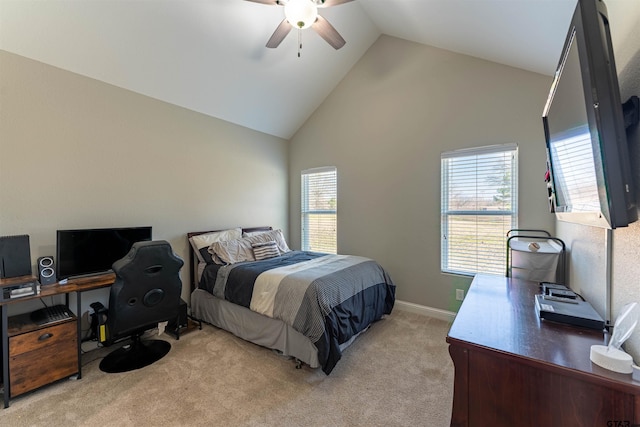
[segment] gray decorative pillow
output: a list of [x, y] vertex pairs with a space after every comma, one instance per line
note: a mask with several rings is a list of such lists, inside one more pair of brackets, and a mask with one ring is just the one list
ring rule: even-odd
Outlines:
[[256, 260], [262, 260], [271, 258], [276, 257], [280, 255], [280, 253], [275, 241], [269, 241], [267, 242], [253, 243], [252, 245], [254, 256]]
[[224, 230], [193, 236], [189, 240], [199, 261], [209, 263], [215, 262], [211, 255], [207, 249], [213, 243], [217, 241], [223, 241], [241, 238], [243, 229], [239, 228]]
[[251, 244], [248, 238], [234, 239], [236, 240], [214, 242], [208, 249], [215, 259], [216, 255], [224, 264], [233, 264], [238, 262], [251, 261], [255, 261]]

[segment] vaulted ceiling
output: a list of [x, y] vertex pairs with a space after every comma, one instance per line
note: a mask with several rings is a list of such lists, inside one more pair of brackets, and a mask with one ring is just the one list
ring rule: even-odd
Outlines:
[[269, 134], [289, 139], [323, 101], [381, 34], [429, 45], [548, 75], [554, 71], [576, 0], [358, 0], [320, 10], [320, 14], [336, 28], [347, 42], [341, 50], [335, 50], [311, 29], [302, 30], [302, 56], [298, 58], [298, 35], [293, 30], [277, 49], [266, 49], [265, 44], [284, 16], [282, 7], [237, 0], [0, 0], [0, 49], [17, 54], [167, 102]]

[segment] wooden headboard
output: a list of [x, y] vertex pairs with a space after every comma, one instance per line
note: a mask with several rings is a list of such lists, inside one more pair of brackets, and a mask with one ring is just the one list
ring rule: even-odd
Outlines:
[[[198, 286], [198, 279], [197, 275], [198, 263], [198, 259], [192, 245], [188, 239], [189, 255], [189, 262], [191, 274], [190, 287], [192, 293]], [[270, 226], [263, 226], [259, 227], [252, 227], [242, 228], [243, 233], [247, 232], [247, 233], [259, 231], [271, 231], [273, 228]], [[187, 232], [187, 239], [191, 238], [191, 237], [208, 233], [217, 232], [223, 230], [210, 230], [206, 231]]]

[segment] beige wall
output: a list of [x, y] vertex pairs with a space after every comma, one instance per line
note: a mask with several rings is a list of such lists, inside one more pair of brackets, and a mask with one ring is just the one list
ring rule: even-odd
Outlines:
[[[0, 235], [30, 234], [33, 263], [38, 256], [55, 254], [56, 229], [152, 225], [154, 238], [168, 240], [179, 255], [188, 260], [186, 232], [235, 226], [270, 225], [287, 231], [287, 141], [171, 105], [0, 50]], [[183, 270], [183, 296], [188, 295], [187, 273]]]
[[[582, 294], [596, 309], [601, 315], [605, 316], [606, 294], [606, 273], [605, 230], [561, 222], [557, 222], [558, 235], [567, 243], [570, 255], [570, 267], [569, 278], [571, 287]], [[640, 2], [635, 2], [620, 0], [609, 0], [607, 4], [622, 99], [624, 101], [633, 95], [640, 96], [640, 40], [636, 31], [640, 26]], [[611, 320], [614, 321], [623, 306], [631, 302], [640, 302], [640, 222], [636, 222], [625, 228], [613, 230], [612, 289], [612, 305]], [[636, 188], [636, 199], [640, 201], [640, 133], [637, 126], [628, 135], [634, 181]], [[636, 364], [640, 361], [640, 332], [636, 331], [628, 341], [626, 347], [627, 351], [634, 357]]]
[[519, 145], [520, 171], [520, 227], [554, 230], [553, 217], [548, 211], [543, 180], [545, 165], [544, 137], [541, 114], [552, 78], [382, 35], [292, 139], [290, 151], [290, 240], [294, 247], [300, 246], [300, 171], [314, 167], [332, 165], [338, 168], [338, 252], [372, 257], [388, 269], [398, 287], [397, 298], [408, 302], [445, 310], [457, 310], [459, 302], [455, 301], [455, 288], [468, 288], [471, 278], [440, 273], [440, 152], [463, 148], [515, 142]]

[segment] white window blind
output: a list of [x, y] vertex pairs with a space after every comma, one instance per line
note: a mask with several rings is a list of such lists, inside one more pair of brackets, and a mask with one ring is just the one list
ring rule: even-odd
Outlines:
[[330, 253], [337, 253], [337, 172], [335, 167], [325, 167], [312, 169], [303, 171], [301, 175], [301, 189], [302, 197], [301, 204], [302, 250]]
[[506, 233], [511, 229], [517, 228], [517, 195], [518, 191], [517, 178], [517, 144], [507, 144], [442, 153], [441, 158], [441, 267], [443, 272], [462, 274], [489, 273], [504, 274], [506, 266]]

